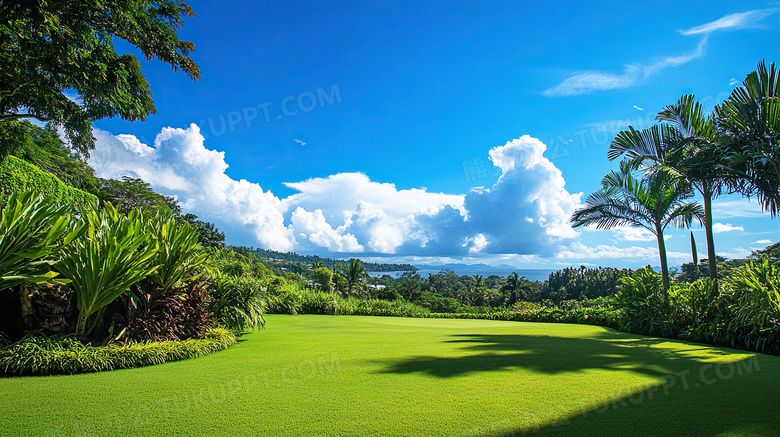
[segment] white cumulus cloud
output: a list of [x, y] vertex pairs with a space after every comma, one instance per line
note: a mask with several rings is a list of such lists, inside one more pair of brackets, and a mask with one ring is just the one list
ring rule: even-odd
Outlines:
[[295, 240], [290, 229], [285, 226], [283, 216], [278, 207], [281, 201], [269, 191], [264, 191], [260, 185], [244, 180], [235, 180], [224, 174], [228, 166], [224, 159], [224, 153], [207, 149], [198, 126], [193, 124], [187, 129], [164, 128], [157, 136], [153, 147], [143, 144], [133, 135], [113, 135], [97, 128], [94, 132], [96, 146], [89, 160], [98, 177], [118, 179], [124, 176], [140, 178], [147, 182], [157, 191], [177, 198], [185, 211], [191, 212], [220, 225], [222, 229], [234, 234], [236, 238], [249, 239], [248, 243], [284, 251], [293, 249]]
[[489, 150], [490, 159], [502, 171], [498, 181], [490, 188], [475, 187], [464, 194], [433, 193], [423, 188], [399, 189], [393, 184], [373, 181], [363, 173], [344, 173], [285, 184], [298, 192], [281, 200], [255, 182], [233, 179], [224, 173], [228, 167], [223, 153], [206, 147], [198, 126], [193, 124], [187, 129], [163, 128], [152, 146], [142, 143], [133, 135], [115, 135], [95, 129], [96, 147], [89, 161], [99, 177], [119, 179], [124, 176], [141, 178], [162, 194], [176, 196], [184, 210], [214, 223], [227, 234], [229, 243], [258, 246], [280, 251], [327, 252], [346, 254], [414, 256], [492, 256], [496, 254], [553, 255], [559, 243], [579, 234], [568, 225], [568, 219], [579, 204], [581, 193], [571, 194], [566, 190], [563, 175], [543, 154], [547, 147], [537, 139], [525, 136]]

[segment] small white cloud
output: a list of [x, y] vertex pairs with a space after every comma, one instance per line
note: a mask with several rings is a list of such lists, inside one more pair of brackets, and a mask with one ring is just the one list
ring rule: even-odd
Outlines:
[[306, 143], [298, 139], [294, 139], [295, 142], [302, 145], [303, 146], [307, 145], [306, 144]]
[[644, 109], [635, 105], [633, 107], [638, 110], [640, 111], [644, 111]]
[[739, 198], [738, 199], [724, 200], [718, 199], [713, 202], [713, 217], [716, 219], [743, 218], [757, 218], [766, 217], [769, 215], [762, 210], [761, 206], [756, 202], [752, 202], [744, 198]]
[[724, 31], [741, 29], [746, 28], [757, 27], [759, 21], [767, 16], [774, 14], [778, 10], [774, 9], [761, 9], [759, 10], [754, 10], [738, 13], [730, 14], [716, 20], [685, 30], [679, 31], [683, 35], [706, 35], [718, 31]]
[[740, 246], [739, 248], [735, 248], [729, 251], [718, 251], [718, 255], [728, 259], [745, 259], [753, 252], [749, 249], [744, 248]]
[[754, 244], [759, 244], [768, 245], [773, 243], [773, 241], [768, 239], [762, 239], [754, 242]]
[[642, 228], [634, 227], [629, 227], [618, 227], [611, 229], [615, 234], [616, 239], [620, 241], [656, 241], [656, 236], [646, 229]]
[[744, 232], [744, 228], [741, 226], [735, 226], [728, 223], [724, 224], [720, 223], [715, 223], [713, 226], [713, 233], [719, 233], [732, 232], [737, 231]]
[[731, 78], [729, 82], [730, 87], [731, 86], [735, 86], [740, 84], [740, 82], [739, 80], [735, 78]]

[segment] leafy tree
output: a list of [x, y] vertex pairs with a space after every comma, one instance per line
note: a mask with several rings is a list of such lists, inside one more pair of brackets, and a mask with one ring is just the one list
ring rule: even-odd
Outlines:
[[[8, 147], [11, 155], [26, 161], [55, 176], [64, 183], [73, 187], [96, 195], [98, 193], [99, 181], [94, 175], [94, 170], [89, 165], [73, 156], [71, 150], [60, 138], [56, 130], [51, 125], [43, 128], [34, 125], [28, 121], [11, 121], [9, 122], [0, 122], [0, 147]], [[22, 135], [26, 139], [15, 141], [7, 138], [12, 135]]]
[[142, 120], [155, 110], [149, 85], [141, 72], [141, 65], [134, 55], [119, 55], [114, 48], [113, 39], [119, 38], [138, 48], [147, 60], [155, 58], [170, 65], [174, 71], [182, 70], [192, 79], [199, 79], [199, 68], [188, 55], [194, 49], [194, 43], [179, 40], [176, 33], [181, 27], [184, 18], [194, 16], [193, 10], [182, 1], [153, 1], [132, 0], [96, 2], [57, 0], [3, 2], [0, 8], [0, 51], [3, 61], [0, 65], [0, 123], [32, 117], [62, 126], [74, 149], [85, 156], [95, 141], [91, 134], [91, 122], [100, 118], [121, 116], [125, 120]]
[[320, 289], [324, 292], [329, 293], [333, 293], [334, 289], [333, 278], [333, 274], [330, 270], [323, 266], [321, 266], [314, 269], [314, 276], [313, 274], [314, 281], [320, 284]]
[[657, 239], [662, 271], [664, 294], [664, 306], [668, 309], [669, 299], [669, 273], [663, 232], [669, 224], [679, 227], [689, 227], [694, 219], [701, 221], [703, 215], [700, 205], [688, 202], [692, 197], [691, 187], [685, 180], [665, 171], [656, 172], [641, 180], [634, 178], [628, 165], [623, 163], [619, 172], [614, 171], [603, 178], [601, 190], [590, 195], [585, 202], [585, 206], [576, 210], [571, 219], [574, 227], [595, 225], [598, 229], [608, 229], [618, 226], [640, 227], [649, 230]]
[[424, 281], [417, 271], [409, 271], [403, 273], [394, 281], [393, 288], [401, 297], [410, 302], [419, 302], [422, 298], [422, 290]]
[[152, 190], [150, 185], [141, 179], [124, 176], [121, 181], [110, 179], [100, 179], [101, 186], [97, 195], [102, 202], [111, 202], [122, 213], [126, 213], [134, 209], [143, 208], [148, 211], [170, 212], [179, 213], [180, 208], [177, 202], [174, 198], [157, 193]]
[[28, 129], [23, 122], [13, 121], [9, 121], [4, 123], [0, 123], [0, 163], [4, 160], [7, 155], [15, 155], [20, 148], [29, 147], [33, 142], [33, 140]]
[[225, 240], [225, 234], [217, 229], [213, 223], [201, 221], [195, 214], [184, 214], [181, 218], [198, 233], [198, 242], [204, 247], [223, 247]]
[[[621, 278], [631, 273], [631, 269], [621, 269], [600, 267], [592, 269], [581, 266], [577, 268], [570, 267], [551, 273], [545, 282], [540, 293], [533, 298], [537, 301], [550, 300], [557, 303], [570, 299], [591, 299], [614, 295], [620, 282]], [[533, 283], [529, 283], [529, 287], [533, 290]]]
[[741, 87], [736, 88], [726, 101], [716, 107], [716, 113], [720, 130], [723, 135], [720, 144], [727, 163], [727, 181], [729, 188], [748, 197], [756, 196], [763, 209], [773, 217], [780, 212], [780, 100], [777, 89], [780, 85], [780, 71], [773, 63], [767, 66], [763, 59], [758, 65], [757, 70], [748, 74]]
[[480, 275], [476, 274], [466, 278], [465, 285], [465, 293], [464, 295], [465, 301], [468, 305], [483, 306], [489, 301], [489, 291], [484, 278]]

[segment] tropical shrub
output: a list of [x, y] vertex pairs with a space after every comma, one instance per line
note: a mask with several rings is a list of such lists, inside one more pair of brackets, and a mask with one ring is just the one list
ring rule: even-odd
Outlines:
[[264, 312], [266, 303], [263, 294], [263, 287], [259, 281], [249, 278], [240, 278], [224, 276], [213, 279], [209, 289], [210, 300], [208, 309], [213, 313], [212, 320], [222, 326], [237, 334], [243, 333], [246, 329], [265, 326]]
[[187, 287], [167, 294], [158, 293], [140, 293], [130, 298], [123, 295], [123, 300], [129, 309], [125, 320], [126, 328], [124, 337], [128, 341], [148, 341], [182, 340], [193, 338], [200, 338], [205, 332], [210, 324], [209, 297], [204, 283], [197, 279], [187, 283]]
[[162, 293], [167, 295], [175, 288], [180, 287], [185, 281], [194, 279], [201, 275], [208, 256], [203, 250], [198, 242], [198, 234], [186, 223], [177, 223], [171, 214], [160, 214], [148, 221], [147, 230], [158, 247], [150, 261], [158, 267], [151, 273], [150, 278], [157, 286], [162, 288]]
[[69, 246], [60, 250], [61, 259], [55, 266], [58, 271], [71, 281], [71, 286], [76, 295], [76, 300], [79, 313], [76, 329], [76, 335], [84, 335], [88, 317], [110, 303], [134, 284], [153, 273], [158, 267], [149, 263], [157, 251], [157, 246], [150, 241], [150, 236], [145, 233], [148, 215], [139, 210], [133, 210], [126, 216], [119, 213], [111, 204], [107, 202], [100, 211], [94, 205], [81, 209], [82, 219], [89, 225], [85, 238], [75, 239]]
[[74, 225], [67, 206], [59, 205], [50, 197], [45, 197], [29, 192], [19, 194], [13, 193], [0, 199], [0, 276], [0, 289], [10, 288], [21, 284], [38, 284], [62, 282], [54, 279], [59, 275], [50, 269], [56, 258], [57, 252], [62, 246], [70, 243], [84, 232], [85, 227]]
[[659, 274], [647, 267], [638, 270], [632, 274], [622, 278], [614, 301], [616, 305], [624, 309], [626, 316], [620, 329], [624, 331], [653, 335], [659, 335], [674, 336], [674, 327], [669, 323], [665, 309], [662, 278]]
[[268, 283], [266, 293], [266, 300], [269, 313], [291, 314], [294, 315], [300, 313], [303, 300], [303, 295], [306, 291], [304, 287], [299, 283], [291, 282], [283, 278], [275, 277]]
[[55, 335], [47, 336], [33, 332], [18, 342], [0, 350], [0, 373], [11, 375], [41, 375], [70, 374], [102, 371], [145, 366], [200, 356], [225, 349], [236, 342], [235, 336], [226, 329], [212, 328], [200, 339], [192, 339], [180, 341], [146, 342], [97, 346], [84, 345], [72, 336]]
[[775, 353], [780, 352], [780, 267], [772, 265], [768, 259], [764, 259], [759, 262], [750, 262], [746, 265], [735, 270], [732, 276], [727, 279], [725, 286], [730, 299], [734, 303], [730, 307], [733, 316], [730, 321], [728, 329], [742, 340], [747, 348], [764, 352]]
[[331, 315], [335, 314], [336, 309], [338, 305], [338, 298], [332, 293], [319, 290], [320, 291], [309, 291], [303, 294], [303, 298], [301, 303], [300, 312], [308, 314], [326, 314]]

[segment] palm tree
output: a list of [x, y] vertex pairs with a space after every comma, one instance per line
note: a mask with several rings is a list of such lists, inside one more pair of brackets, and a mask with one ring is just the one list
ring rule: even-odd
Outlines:
[[509, 305], [514, 305], [519, 300], [525, 299], [526, 293], [529, 289], [526, 277], [520, 277], [517, 272], [514, 272], [506, 278], [505, 284], [501, 287], [501, 291], [505, 293], [510, 291]]
[[367, 278], [369, 276], [359, 259], [351, 258], [348, 265], [344, 269], [344, 276], [347, 286], [347, 295], [352, 295], [355, 289], [361, 289]]
[[723, 135], [721, 146], [729, 165], [727, 183], [730, 189], [747, 197], [756, 196], [763, 209], [773, 217], [780, 212], [780, 101], [778, 94], [780, 83], [780, 72], [773, 62], [768, 67], [762, 59], [756, 71], [750, 73], [743, 82], [743, 86], [735, 89], [726, 101], [715, 108], [720, 131]]
[[681, 228], [690, 226], [694, 219], [702, 221], [702, 207], [696, 203], [687, 202], [693, 197], [690, 183], [668, 171], [658, 171], [638, 180], [631, 173], [631, 166], [626, 162], [620, 164], [620, 171], [614, 171], [603, 178], [601, 190], [592, 194], [586, 199], [585, 206], [576, 210], [571, 219], [574, 227], [595, 225], [599, 229], [608, 229], [618, 226], [632, 226], [646, 229], [656, 236], [659, 250], [664, 292], [664, 306], [668, 309], [669, 272], [663, 232], [670, 224]]
[[708, 273], [711, 278], [717, 278], [717, 266], [713, 233], [712, 202], [713, 198], [720, 194], [720, 189], [723, 179], [722, 153], [717, 146], [718, 132], [714, 116], [707, 116], [703, 106], [693, 95], [683, 95], [676, 104], [669, 105], [659, 112], [655, 119], [666, 123], [639, 131], [632, 128], [619, 133], [611, 143], [607, 158], [613, 160], [625, 154], [625, 160], [629, 162], [633, 168], [640, 168], [649, 173], [661, 171], [671, 172], [686, 179], [702, 196], [704, 208], [704, 225], [707, 243], [708, 261]]

